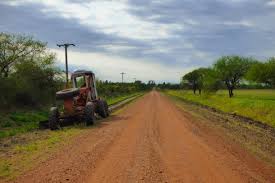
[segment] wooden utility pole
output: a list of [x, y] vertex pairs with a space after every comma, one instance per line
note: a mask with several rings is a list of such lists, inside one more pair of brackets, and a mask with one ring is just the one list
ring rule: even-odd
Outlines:
[[123, 75], [122, 76], [122, 82], [123, 84], [124, 74], [127, 74], [123, 72], [119, 74]]
[[68, 87], [69, 80], [68, 82], [69, 79], [68, 78], [68, 61], [67, 52], [67, 48], [70, 46], [75, 46], [75, 44], [67, 43], [63, 44], [57, 44], [58, 47], [64, 47], [65, 49], [65, 61], [66, 75], [66, 87]]

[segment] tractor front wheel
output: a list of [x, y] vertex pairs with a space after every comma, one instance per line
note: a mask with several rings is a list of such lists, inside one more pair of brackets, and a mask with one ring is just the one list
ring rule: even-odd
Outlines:
[[84, 119], [87, 126], [89, 125], [93, 125], [95, 120], [95, 112], [93, 103], [89, 102], [88, 102], [85, 107], [84, 112]]
[[53, 107], [50, 109], [49, 120], [49, 128], [52, 130], [56, 130], [60, 128], [59, 113], [58, 109], [57, 107]]

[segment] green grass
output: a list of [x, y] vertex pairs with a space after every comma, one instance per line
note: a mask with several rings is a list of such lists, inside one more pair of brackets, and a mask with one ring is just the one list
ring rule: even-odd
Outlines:
[[0, 139], [6, 137], [10, 136], [14, 136], [14, 135], [27, 132], [37, 128], [38, 126], [39, 121], [47, 120], [48, 116], [48, 115], [47, 111], [39, 110], [35, 111], [28, 111], [26, 112], [22, 111], [18, 112], [14, 112], [7, 114], [2, 114], [0, 117]]
[[169, 95], [178, 97], [187, 100], [202, 104], [208, 106], [213, 107], [222, 111], [230, 113], [234, 113], [260, 121], [269, 125], [275, 127], [275, 90], [270, 90], [261, 89], [257, 90], [236, 90], [234, 98], [229, 98], [226, 90], [219, 91], [215, 94], [211, 95], [202, 94], [201, 96], [192, 94], [192, 91], [180, 90], [168, 90], [164, 92]]
[[138, 93], [134, 93], [120, 96], [107, 98], [107, 101], [108, 105], [113, 105], [118, 103], [129, 98], [130, 98], [143, 94], [143, 92], [136, 92]]

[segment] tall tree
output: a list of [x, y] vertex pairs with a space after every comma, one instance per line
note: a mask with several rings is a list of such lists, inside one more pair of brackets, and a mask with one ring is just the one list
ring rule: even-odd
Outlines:
[[0, 77], [8, 77], [10, 72], [12, 71], [13, 67], [16, 63], [21, 62], [26, 60], [30, 60], [35, 59], [33, 58], [39, 56], [44, 53], [45, 53], [46, 47], [46, 43], [43, 43], [39, 41], [33, 39], [32, 37], [21, 35], [2, 33], [0, 33]]
[[218, 77], [223, 81], [228, 90], [229, 96], [230, 98], [234, 96], [233, 90], [236, 89], [236, 88], [240, 81], [244, 76], [247, 72], [252, 64], [256, 61], [251, 58], [246, 58], [238, 56], [224, 56], [219, 59], [218, 59], [214, 65], [214, 70], [218, 73]]

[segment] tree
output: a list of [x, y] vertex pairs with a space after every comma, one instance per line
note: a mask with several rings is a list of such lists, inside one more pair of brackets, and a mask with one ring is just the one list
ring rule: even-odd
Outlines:
[[217, 73], [221, 81], [223, 81], [228, 90], [229, 96], [230, 98], [234, 96], [233, 90], [236, 88], [240, 81], [245, 75], [249, 69], [252, 64], [256, 62], [256, 61], [251, 58], [246, 58], [238, 56], [224, 56], [219, 59], [218, 59], [214, 65], [214, 69]]
[[252, 66], [249, 70], [246, 78], [251, 81], [255, 81], [254, 82], [267, 84], [268, 86], [275, 87], [275, 58], [273, 57], [269, 59], [268, 60], [268, 61], [264, 63], [259, 62], [252, 65]]
[[210, 92], [216, 91], [219, 89], [220, 85], [220, 80], [217, 76], [217, 72], [211, 68], [199, 68], [190, 72], [183, 76], [182, 81], [182, 83], [187, 82], [187, 83], [193, 90], [194, 94], [196, 94], [196, 90], [199, 90], [199, 93], [200, 95], [202, 90], [209, 93]]
[[56, 91], [62, 86], [63, 78], [57, 76], [61, 75], [58, 68], [55, 65], [55, 55], [47, 50], [46, 44], [36, 40], [29, 36], [0, 33], [0, 89], [1, 93], [0, 100], [0, 106], [11, 107], [17, 107], [20, 105], [39, 105], [48, 103], [54, 100]]
[[186, 74], [182, 77], [182, 81], [183, 83], [186, 82], [190, 85], [192, 89], [194, 94], [196, 94], [196, 91], [199, 90], [199, 94], [201, 94], [202, 84], [202, 73], [200, 69], [195, 69], [197, 70], [194, 70]]
[[59, 70], [54, 67], [54, 62], [53, 57], [50, 61], [46, 58], [38, 61], [33, 60], [33, 61], [29, 60], [19, 64], [14, 65], [16, 72], [11, 73], [10, 78], [16, 81], [16, 91], [15, 100], [16, 104], [21, 105], [37, 105], [46, 103], [50, 101], [54, 100], [56, 90], [60, 89], [63, 83], [62, 80], [58, 80], [55, 76], [59, 74]]
[[0, 77], [4, 77], [7, 78], [12, 70], [14, 65], [19, 62], [22, 62], [26, 60], [33, 60], [35, 56], [36, 57], [41, 55], [41, 54], [45, 53], [46, 47], [46, 43], [43, 43], [39, 41], [33, 39], [32, 37], [19, 35], [14, 34], [0, 33]]
[[155, 86], [155, 81], [153, 80], [149, 80], [147, 84], [147, 85], [154, 86]]
[[155, 81], [151, 80], [149, 80], [147, 84], [148, 88], [153, 89], [151, 88], [155, 87], [156, 83], [155, 85]]
[[221, 80], [219, 78], [217, 73], [214, 69], [210, 68], [200, 68], [199, 70], [201, 77], [200, 86], [204, 92], [208, 93], [212, 93], [217, 91], [221, 86]]

